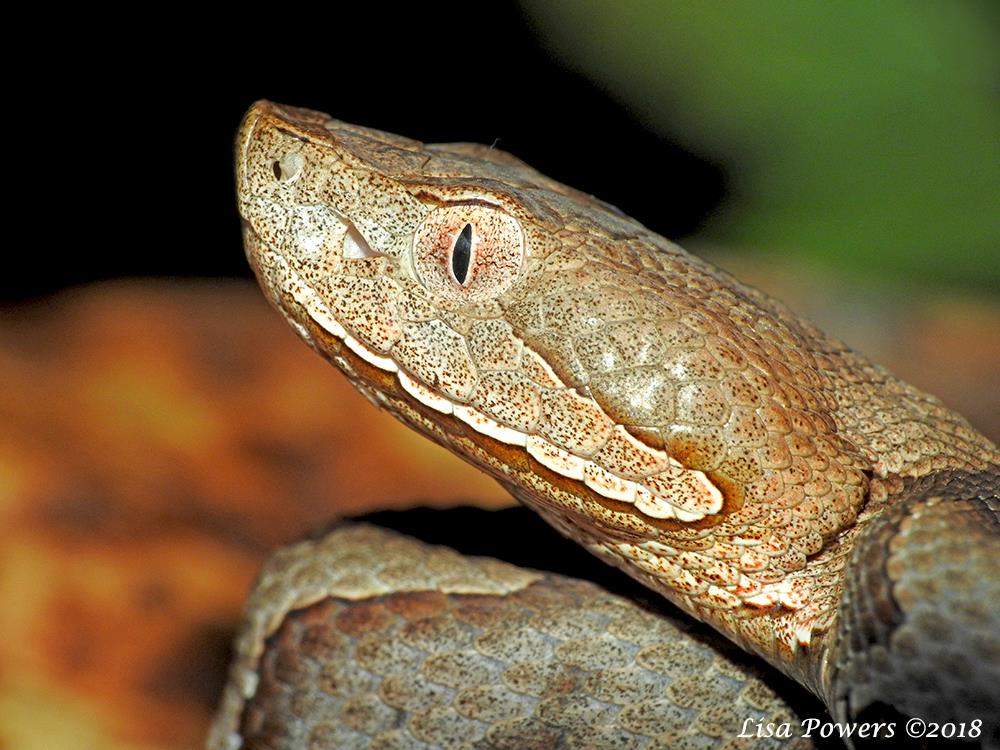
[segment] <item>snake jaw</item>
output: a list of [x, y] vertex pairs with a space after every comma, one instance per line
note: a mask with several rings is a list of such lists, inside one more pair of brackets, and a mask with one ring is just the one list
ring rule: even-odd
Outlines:
[[[569, 387], [548, 360], [514, 333], [507, 334], [519, 359], [493, 365], [480, 347], [493, 348], [496, 343], [476, 336], [477, 321], [464, 322], [450, 309], [465, 291], [445, 280], [445, 298], [435, 298], [435, 287], [423, 292], [414, 278], [433, 276], [419, 249], [425, 224], [448, 228], [452, 211], [486, 229], [476, 258], [509, 240], [513, 251], [525, 244], [519, 222], [496, 207], [519, 213], [508, 196], [456, 187], [430, 196], [431, 206], [413, 209], [410, 193], [426, 194], [398, 176], [381, 175], [346, 145], [354, 133], [320, 115], [258, 102], [245, 119], [238, 140], [237, 182], [248, 256], [275, 303], [292, 319], [305, 315], [340, 342], [357, 357], [384, 372], [397, 373], [402, 390], [419, 403], [501, 443], [525, 449], [526, 454], [560, 476], [580, 482], [581, 491], [627, 505], [653, 521], [694, 522], [721, 511], [724, 497], [703, 472], [687, 469], [660, 449], [648, 447], [617, 426], [591, 394]], [[407, 219], [400, 222], [400, 210], [348, 211], [352, 194], [376, 184], [386, 195], [369, 196], [368, 203], [383, 208], [402, 200]], [[476, 380], [496, 379], [489, 367], [498, 367], [497, 376], [507, 377], [507, 403], [496, 401]], [[499, 281], [494, 295], [520, 279], [525, 261], [515, 253], [509, 281]], [[534, 242], [520, 250], [537, 266], [544, 243]], [[519, 397], [534, 414], [529, 420], [513, 411]], [[484, 310], [493, 321], [503, 315], [503, 308], [493, 303]], [[486, 280], [496, 269], [477, 271]], [[502, 253], [492, 261], [506, 263]], [[454, 202], [440, 203], [444, 194]]]

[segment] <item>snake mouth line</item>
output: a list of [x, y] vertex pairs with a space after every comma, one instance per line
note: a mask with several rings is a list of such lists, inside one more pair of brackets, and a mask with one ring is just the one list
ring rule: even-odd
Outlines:
[[[654, 478], [625, 477], [608, 470], [590, 458], [573, 453], [540, 435], [521, 431], [500, 422], [470, 405], [451, 400], [423, 383], [399, 365], [390, 354], [376, 350], [343, 324], [281, 254], [267, 248], [254, 233], [252, 254], [258, 254], [254, 267], [264, 272], [275, 303], [294, 319], [306, 314], [311, 321], [338, 340], [357, 357], [381, 371], [395, 376], [402, 391], [417, 402], [441, 415], [459, 420], [477, 432], [504, 444], [522, 449], [541, 465], [565, 478], [579, 482], [602, 498], [630, 506], [652, 519], [692, 523], [718, 513], [724, 507], [723, 494], [703, 472], [685, 467], [675, 458], [647, 446], [632, 436], [622, 424], [614, 425], [615, 437], [631, 450], [653, 455], [666, 469]], [[347, 230], [343, 240], [344, 258], [371, 251]], [[525, 356], [532, 357], [556, 379], [548, 364], [525, 344]], [[288, 309], [287, 299], [293, 299], [299, 309]]]

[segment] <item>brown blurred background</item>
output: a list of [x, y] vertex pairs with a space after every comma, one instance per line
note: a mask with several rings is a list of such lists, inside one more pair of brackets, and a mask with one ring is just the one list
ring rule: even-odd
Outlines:
[[269, 549], [335, 517], [369, 508], [480, 500], [496, 508], [507, 500], [494, 483], [375, 411], [290, 333], [248, 279], [232, 194], [231, 139], [245, 106], [260, 96], [327, 111], [340, 118], [430, 141], [494, 141], [552, 176], [600, 197], [773, 294], [906, 379], [940, 396], [996, 441], [1000, 436], [1000, 210], [1000, 114], [995, 4], [803, 3], [531, 3], [488, 8], [309, 10], [212, 22], [203, 16], [131, 17], [79, 17], [49, 34], [47, 49], [62, 71], [57, 81], [19, 76], [12, 171], [38, 218], [18, 217], [31, 238], [8, 251], [0, 286], [0, 583], [0, 748], [173, 748], [198, 746], [223, 680], [229, 641], [250, 579]]

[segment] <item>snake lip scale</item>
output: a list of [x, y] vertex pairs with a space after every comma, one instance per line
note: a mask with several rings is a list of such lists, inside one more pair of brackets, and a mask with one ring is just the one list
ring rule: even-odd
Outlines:
[[[491, 475], [557, 530], [806, 686], [842, 721], [878, 711], [932, 721], [979, 722], [988, 743], [1000, 714], [1000, 519], [1000, 452], [961, 417], [767, 297], [635, 222], [617, 209], [544, 176], [505, 152], [471, 144], [427, 144], [334, 120], [318, 112], [259, 101], [247, 112], [236, 140], [237, 195], [247, 256], [272, 303], [304, 341], [344, 373], [374, 404]], [[273, 716], [255, 702], [269, 649], [287, 646], [294, 609], [397, 595], [373, 582], [370, 589], [318, 585], [277, 591], [265, 574], [260, 585], [283, 603], [252, 596], [231, 685], [209, 744], [234, 748], [244, 740], [249, 716]], [[541, 583], [540, 574], [505, 571], [491, 584], [450, 585], [431, 575], [418, 586], [443, 585], [442, 595], [515, 597]], [[430, 714], [395, 704], [382, 685], [376, 703], [396, 711], [410, 738], [438, 736]], [[510, 725], [476, 715], [479, 727], [498, 748]], [[559, 724], [541, 703], [525, 711], [548, 728]], [[343, 543], [399, 545], [345, 532]], [[333, 554], [321, 546], [296, 548], [295, 556]], [[308, 617], [294, 627], [319, 627]], [[633, 721], [629, 737], [644, 736]]]

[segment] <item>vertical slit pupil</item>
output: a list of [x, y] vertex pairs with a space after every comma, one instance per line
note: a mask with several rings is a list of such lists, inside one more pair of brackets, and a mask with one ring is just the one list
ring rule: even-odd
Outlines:
[[471, 258], [472, 232], [472, 228], [470, 224], [466, 224], [456, 240], [452, 253], [452, 269], [454, 276], [459, 283], [464, 285], [468, 275], [469, 267]]

